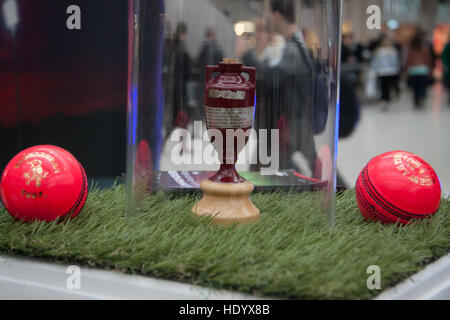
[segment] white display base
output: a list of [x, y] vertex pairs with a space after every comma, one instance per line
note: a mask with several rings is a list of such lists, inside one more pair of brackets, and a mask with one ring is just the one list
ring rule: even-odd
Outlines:
[[392, 299], [403, 300], [450, 300], [450, 254], [448, 254], [441, 258], [396, 286], [385, 291], [375, 298], [379, 300], [388, 300]]
[[[240, 294], [223, 290], [214, 290], [192, 285], [140, 276], [123, 274], [118, 272], [93, 269], [84, 267], [80, 268], [80, 289], [69, 289], [66, 284], [68, 279], [72, 274], [67, 272], [69, 265], [58, 264], [38, 261], [33, 259], [4, 256], [0, 256], [0, 299], [135, 299], [176, 300], [180, 299], [193, 300], [205, 299], [224, 300], [247, 299], [259, 299], [258, 297]], [[387, 290], [380, 294], [376, 299], [450, 299], [450, 253], [395, 287]]]
[[72, 273], [67, 273], [69, 265], [43, 262], [27, 258], [4, 256], [0, 255], [0, 299], [121, 299], [182, 300], [201, 300], [205, 299], [224, 300], [247, 299], [259, 299], [261, 298], [220, 290], [216, 290], [170, 281], [135, 275], [124, 274], [119, 272], [80, 267], [80, 289], [71, 289], [67, 288], [67, 282]]

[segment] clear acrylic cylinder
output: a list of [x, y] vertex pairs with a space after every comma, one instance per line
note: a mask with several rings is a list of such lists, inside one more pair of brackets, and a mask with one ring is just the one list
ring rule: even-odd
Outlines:
[[317, 193], [318, 205], [327, 217], [329, 227], [334, 224], [336, 180], [336, 161], [338, 129], [340, 48], [341, 28], [341, 0], [252, 0], [248, 1], [206, 0], [129, 0], [128, 137], [126, 184], [130, 215], [139, 213], [139, 204], [146, 195], [159, 191], [181, 194], [199, 191], [200, 182], [214, 175], [220, 165], [220, 154], [212, 147], [205, 120], [205, 73], [207, 65], [218, 65], [225, 58], [234, 58], [245, 66], [256, 68], [255, 93], [252, 128], [246, 144], [239, 152], [236, 165], [239, 175], [254, 184], [254, 192], [282, 190]]

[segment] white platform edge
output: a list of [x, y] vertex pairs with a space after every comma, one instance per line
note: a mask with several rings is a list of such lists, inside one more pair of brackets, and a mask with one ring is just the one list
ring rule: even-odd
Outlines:
[[424, 269], [397, 285], [383, 292], [374, 299], [376, 300], [446, 300], [450, 300], [450, 253], [431, 264]]
[[67, 282], [72, 273], [65, 273], [70, 265], [45, 262], [27, 258], [0, 255], [0, 299], [6, 300], [17, 299], [23, 300], [34, 299], [42, 300], [53, 299], [63, 300], [70, 299], [129, 299], [170, 300], [235, 300], [260, 299], [262, 298], [221, 290], [217, 290], [171, 281], [156, 279], [144, 276], [124, 274], [119, 272], [80, 267], [80, 289], [71, 289], [67, 288]]
[[[28, 258], [4, 256], [0, 254], [0, 299], [113, 299], [192, 300], [234, 300], [261, 299], [261, 297], [246, 295], [223, 290], [217, 290], [186, 284], [136, 275], [130, 275], [117, 272], [80, 267], [81, 275], [81, 289], [68, 289], [66, 283], [70, 275], [66, 272], [69, 265], [44, 262]], [[375, 298], [380, 300], [439, 299], [450, 299], [450, 253], [398, 285], [383, 292]]]

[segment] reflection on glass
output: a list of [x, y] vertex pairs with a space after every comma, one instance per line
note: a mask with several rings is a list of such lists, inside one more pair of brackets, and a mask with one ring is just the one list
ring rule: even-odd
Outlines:
[[[146, 181], [142, 190], [174, 189], [187, 190], [197, 189], [201, 180], [212, 175], [220, 167], [205, 128], [203, 106], [206, 65], [218, 65], [223, 58], [237, 58], [247, 66], [255, 67], [257, 71], [255, 108], [252, 134], [249, 142], [239, 155], [237, 168], [243, 176], [255, 184], [256, 190], [279, 188], [303, 190], [324, 190], [325, 203], [330, 205], [334, 202], [336, 137], [336, 117], [341, 20], [340, 0], [264, 0], [238, 1], [202, 0], [190, 1], [184, 0], [148, 1], [130, 0], [130, 27], [129, 128], [128, 169], [130, 197], [142, 178]], [[147, 164], [142, 162], [142, 141], [145, 141]]]

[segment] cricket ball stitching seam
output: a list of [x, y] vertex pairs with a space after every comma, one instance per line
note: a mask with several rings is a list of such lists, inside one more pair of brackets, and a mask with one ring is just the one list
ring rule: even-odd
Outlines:
[[72, 216], [76, 211], [79, 207], [83, 199], [86, 192], [86, 185], [87, 179], [83, 169], [80, 163], [79, 164], [82, 176], [82, 182], [81, 191], [77, 198], [77, 199], [73, 206], [61, 216], [64, 217], [69, 214]]
[[[397, 209], [401, 212], [411, 215], [418, 218], [425, 218], [426, 216], [433, 215], [439, 210], [439, 208], [433, 212], [421, 214], [417, 214], [409, 212], [397, 207], [391, 203], [387, 200], [383, 198], [379, 200], [382, 201], [386, 202], [386, 204], [391, 206], [394, 210]], [[379, 194], [378, 190], [374, 187], [370, 179], [367, 170], [367, 175], [369, 182], [373, 187], [374, 191], [378, 194]]]
[[386, 212], [399, 218], [408, 221], [414, 217], [423, 218], [427, 215], [419, 215], [405, 211], [395, 206], [383, 198], [375, 187], [370, 179], [367, 166], [363, 171], [364, 171], [363, 175], [368, 183], [368, 191], [371, 196], [377, 204], [381, 206]]
[[376, 210], [370, 202], [363, 195], [363, 193], [359, 184], [356, 185], [356, 189], [357, 197], [358, 197], [361, 204], [368, 212], [373, 218], [377, 218], [382, 221], [386, 223], [390, 223], [391, 221], [390, 219], [384, 216]]
[[[389, 208], [386, 208], [386, 205], [382, 202], [380, 198], [375, 195], [373, 190], [371, 190], [375, 188], [372, 184], [371, 186], [371, 182], [368, 178], [368, 175], [366, 171], [368, 171], [367, 165], [363, 170], [361, 174], [362, 174], [362, 180], [366, 190], [371, 199], [378, 205], [380, 206], [380, 210], [384, 210], [384, 215], [391, 215], [399, 219], [407, 221], [410, 219], [406, 218], [402, 215], [393, 210], [393, 212], [388, 211]], [[390, 222], [394, 222], [397, 220], [394, 220], [388, 216], [386, 217]]]

